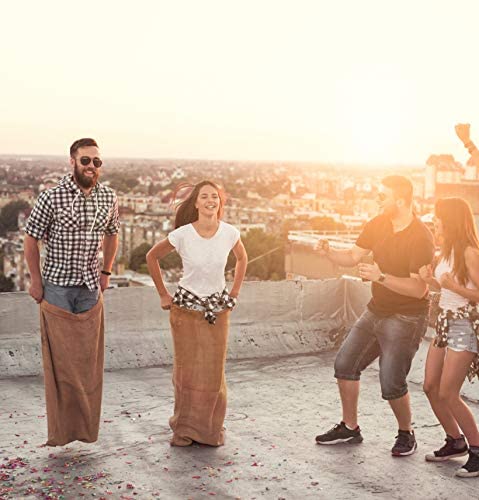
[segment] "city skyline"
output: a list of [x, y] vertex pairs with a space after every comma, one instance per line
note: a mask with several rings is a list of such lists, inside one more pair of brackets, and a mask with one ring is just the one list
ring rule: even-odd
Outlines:
[[424, 164], [430, 154], [451, 153], [464, 164], [468, 156], [453, 133], [455, 122], [472, 122], [472, 137], [479, 137], [479, 103], [474, 95], [479, 83], [479, 73], [474, 66], [475, 19], [479, 13], [479, 5], [470, 0], [453, 2], [405, 1], [398, 5], [377, 0], [328, 2], [324, 1], [244, 2], [240, 4], [211, 0], [200, 3], [184, 0], [174, 3], [138, 0], [133, 11], [120, 3], [83, 1], [81, 9], [53, 0], [38, 4], [32, 1], [7, 6], [0, 41], [6, 50], [0, 69], [0, 86], [5, 97], [0, 104], [0, 154], [66, 156], [70, 143], [80, 136], [93, 136], [99, 141], [104, 157], [230, 160], [235, 161], [290, 161], [372, 166]]

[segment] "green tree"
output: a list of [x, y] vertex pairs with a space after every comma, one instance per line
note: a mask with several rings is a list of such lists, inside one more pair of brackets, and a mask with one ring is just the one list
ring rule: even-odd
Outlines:
[[0, 293], [3, 292], [9, 292], [13, 291], [14, 285], [14, 284], [11, 278], [7, 278], [3, 273], [0, 273]]
[[18, 230], [18, 216], [21, 211], [26, 209], [30, 207], [29, 203], [23, 200], [16, 200], [8, 203], [3, 207], [0, 213], [0, 235], [5, 235], [7, 231], [14, 231]]
[[133, 250], [130, 259], [129, 264], [129, 268], [135, 271], [139, 271], [141, 266], [144, 264], [146, 265], [146, 255], [151, 248], [151, 245], [145, 242], [140, 245]]
[[181, 259], [179, 255], [176, 251], [173, 251], [160, 261], [160, 266], [161, 264], [162, 269], [168, 270], [173, 269], [179, 269], [183, 266], [182, 265]]
[[[277, 280], [284, 279], [285, 275], [284, 266], [284, 242], [279, 235], [264, 232], [262, 229], [251, 229], [242, 239], [248, 256], [249, 262], [246, 274], [249, 277], [256, 278], [262, 280]], [[227, 270], [234, 267], [235, 261], [233, 253], [231, 253], [228, 260]]]
[[111, 173], [106, 175], [104, 180], [108, 180], [110, 184], [110, 187], [116, 191], [123, 193], [128, 193], [138, 184], [138, 180], [136, 176], [132, 174]]
[[336, 221], [332, 218], [327, 216], [319, 216], [317, 217], [313, 217], [310, 222], [313, 230], [322, 231], [328, 231], [343, 230], [347, 227], [342, 223]]

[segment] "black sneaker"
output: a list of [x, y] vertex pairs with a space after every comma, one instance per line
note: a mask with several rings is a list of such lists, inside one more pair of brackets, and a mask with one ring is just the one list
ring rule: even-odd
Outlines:
[[415, 438], [414, 431], [406, 431], [398, 430], [398, 434], [396, 437], [396, 441], [391, 451], [393, 456], [406, 456], [411, 455], [415, 452], [417, 448], [417, 444]]
[[447, 442], [440, 449], [435, 451], [431, 454], [427, 454], [425, 457], [426, 461], [435, 462], [439, 462], [448, 460], [453, 458], [460, 457], [464, 456], [468, 454], [468, 447], [465, 440], [464, 436], [461, 435], [461, 437], [456, 439], [448, 435], [447, 434], [445, 441]]
[[352, 444], [361, 443], [363, 440], [362, 434], [361, 436], [359, 425], [356, 429], [352, 430], [349, 429], [344, 422], [339, 423], [341, 424], [336, 424], [334, 427], [324, 434], [316, 436], [316, 440], [317, 444], [332, 445], [342, 443], [347, 443]]
[[479, 453], [469, 450], [469, 459], [463, 467], [456, 471], [455, 475], [459, 477], [475, 477], [479, 476]]

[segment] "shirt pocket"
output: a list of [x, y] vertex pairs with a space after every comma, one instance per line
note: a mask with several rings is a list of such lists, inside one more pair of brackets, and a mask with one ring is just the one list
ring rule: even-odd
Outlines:
[[63, 208], [65, 209], [58, 209], [55, 216], [56, 228], [58, 233], [74, 231], [79, 228], [79, 217], [77, 212], [73, 212], [69, 209]]
[[99, 207], [96, 217], [94, 227], [94, 231], [102, 232], [103, 233], [105, 231], [110, 219], [110, 209], [107, 207]]

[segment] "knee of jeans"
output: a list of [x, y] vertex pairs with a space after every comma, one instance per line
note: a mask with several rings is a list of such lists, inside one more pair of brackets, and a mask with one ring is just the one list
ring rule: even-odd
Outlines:
[[352, 368], [350, 361], [346, 357], [341, 355], [339, 352], [335, 359], [334, 366], [334, 372], [336, 378], [344, 378], [354, 380], [359, 379], [359, 373], [355, 372]]
[[388, 400], [396, 399], [406, 394], [408, 390], [407, 381], [401, 377], [394, 377], [387, 373], [380, 373], [380, 379], [381, 391], [383, 399]]

